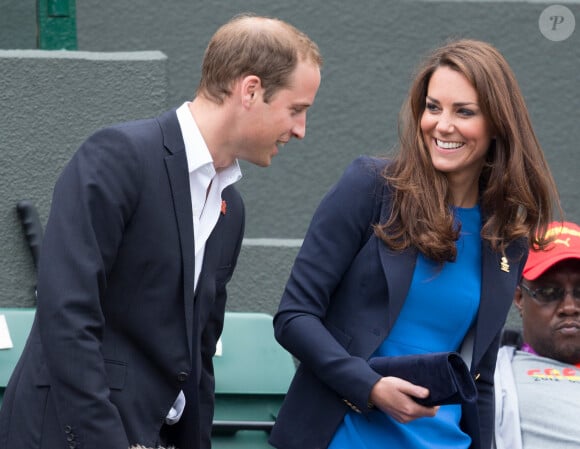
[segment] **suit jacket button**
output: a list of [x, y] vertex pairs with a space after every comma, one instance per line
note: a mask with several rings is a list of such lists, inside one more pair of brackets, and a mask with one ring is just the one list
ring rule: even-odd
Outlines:
[[177, 378], [179, 382], [183, 382], [188, 378], [188, 374], [184, 372], [180, 372], [177, 377]]
[[66, 425], [64, 429], [65, 433], [67, 433], [68, 434], [72, 432], [72, 430], [71, 426], [67, 425], [67, 427]]

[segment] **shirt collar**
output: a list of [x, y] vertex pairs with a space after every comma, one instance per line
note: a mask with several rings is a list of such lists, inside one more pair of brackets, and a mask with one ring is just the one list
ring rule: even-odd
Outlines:
[[537, 354], [533, 348], [527, 343], [524, 343], [521, 348], [522, 351], [532, 354], [537, 355]]
[[[211, 177], [216, 174], [213, 159], [200, 131], [189, 109], [190, 102], [184, 102], [176, 111], [184, 142], [188, 167], [189, 174], [205, 166], [207, 170], [211, 172]], [[241, 170], [237, 158], [231, 165], [220, 171], [219, 177], [225, 179], [227, 185], [237, 182], [242, 176]]]

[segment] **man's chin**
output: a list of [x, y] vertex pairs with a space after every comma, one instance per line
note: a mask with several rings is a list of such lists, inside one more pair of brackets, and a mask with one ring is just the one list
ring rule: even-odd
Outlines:
[[270, 158], [262, 160], [256, 161], [254, 161], [254, 164], [258, 166], [263, 168], [268, 167], [271, 165], [272, 160], [271, 156]]

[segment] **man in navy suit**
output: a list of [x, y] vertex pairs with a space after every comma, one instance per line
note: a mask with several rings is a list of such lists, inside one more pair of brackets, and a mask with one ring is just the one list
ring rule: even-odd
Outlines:
[[223, 324], [227, 287], [239, 254], [244, 228], [244, 203], [232, 184], [241, 178], [238, 159], [267, 167], [280, 146], [305, 134], [306, 111], [313, 102], [320, 83], [321, 56], [317, 47], [307, 36], [282, 20], [246, 15], [234, 17], [213, 35], [204, 57], [200, 84], [194, 100], [152, 119], [121, 124], [98, 131], [81, 145], [56, 183], [39, 262], [37, 317], [26, 347], [7, 388], [0, 414], [0, 449], [126, 449], [132, 445], [173, 445], [180, 449], [209, 448], [214, 397], [212, 358]]

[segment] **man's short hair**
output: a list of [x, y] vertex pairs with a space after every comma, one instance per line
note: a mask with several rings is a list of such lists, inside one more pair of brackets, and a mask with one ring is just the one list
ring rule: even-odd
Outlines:
[[272, 95], [280, 89], [289, 87], [292, 73], [300, 61], [307, 61], [318, 67], [322, 67], [322, 59], [318, 46], [304, 33], [287, 23], [279, 19], [256, 16], [251, 14], [243, 14], [237, 16], [219, 28], [211, 39], [205, 52], [200, 83], [196, 95], [202, 95], [220, 105], [232, 92], [233, 83], [241, 77], [252, 75], [258, 76], [265, 90], [264, 101], [268, 102]]

